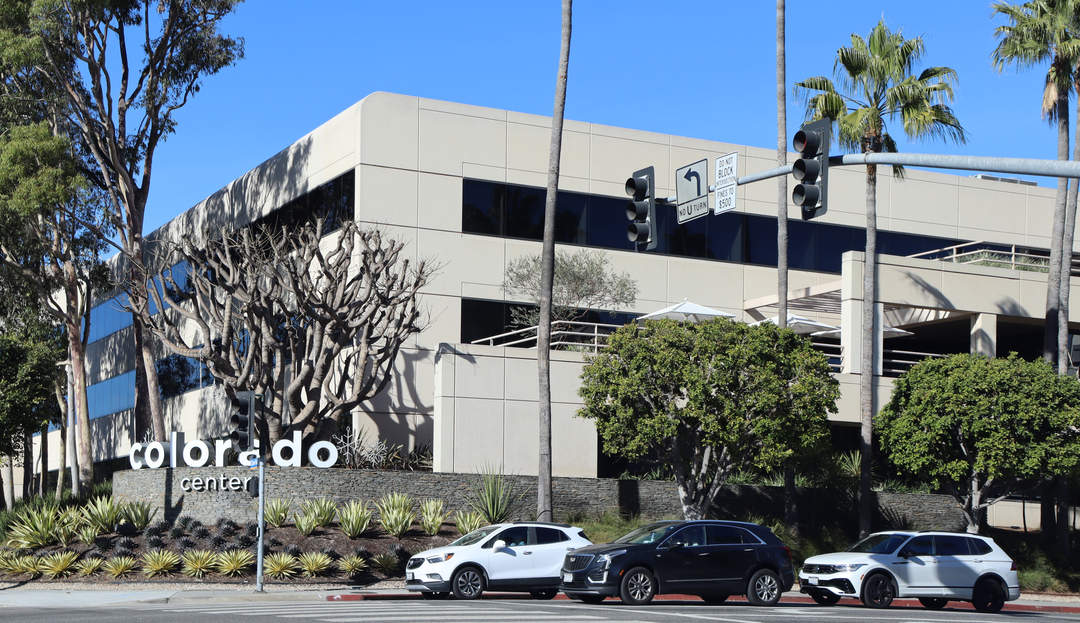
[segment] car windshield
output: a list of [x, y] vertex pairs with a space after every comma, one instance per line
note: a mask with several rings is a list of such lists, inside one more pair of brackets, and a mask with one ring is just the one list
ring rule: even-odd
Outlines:
[[481, 528], [469, 533], [450, 543], [451, 546], [464, 546], [471, 545], [479, 541], [496, 530], [497, 526], [486, 526], [488, 527]]
[[894, 551], [912, 535], [908, 534], [876, 534], [869, 536], [850, 547], [847, 551], [861, 553], [865, 553], [888, 554]]
[[663, 539], [673, 530], [677, 527], [677, 524], [669, 523], [663, 523], [661, 524], [653, 524], [641, 527], [615, 540], [614, 543], [643, 544], [648, 544], [657, 542]]

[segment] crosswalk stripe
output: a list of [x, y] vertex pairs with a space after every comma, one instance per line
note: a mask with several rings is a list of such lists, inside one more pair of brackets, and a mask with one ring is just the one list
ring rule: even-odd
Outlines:
[[[190, 610], [179, 611], [167, 610], [169, 612], [183, 613], [218, 614], [233, 614], [242, 616], [284, 614], [310, 614], [315, 615], [329, 613], [345, 612], [349, 613], [356, 612], [385, 613], [392, 614], [401, 612], [402, 608], [382, 607], [372, 608], [352, 606], [342, 605], [315, 607], [310, 606], [302, 607], [280, 607], [264, 605], [255, 605], [244, 608], [230, 609], [205, 609], [196, 611]], [[411, 607], [411, 611], [427, 611], [440, 613], [471, 612], [483, 611], [506, 612], [513, 612], [508, 610], [492, 610], [463, 607], [435, 608], [424, 607]]]
[[[322, 623], [363, 623], [373, 621], [415, 621], [419, 623], [427, 621], [435, 622], [442, 621], [504, 621], [511, 620], [506, 613], [498, 615], [457, 615], [448, 617], [435, 615], [429, 618], [419, 618], [414, 615], [374, 616], [376, 617], [363, 616], [324, 618], [316, 619]], [[560, 615], [546, 615], [531, 613], [523, 613], [531, 621], [535, 623], [544, 623], [556, 620], [561, 622], [580, 621], [596, 621], [599, 617], [580, 616], [568, 617]], [[517, 623], [525, 623], [526, 619], [512, 618]]]
[[[448, 613], [442, 612], [422, 613], [411, 613], [407, 616], [422, 617], [435, 617], [445, 620], [465, 618], [506, 618], [515, 614], [512, 610], [477, 610], [473, 612], [458, 612]], [[339, 614], [346, 615], [387, 617], [402, 616], [403, 609], [393, 613], [381, 612], [343, 612]], [[329, 616], [334, 616], [338, 613], [324, 613], [287, 614], [275, 615], [281, 618], [293, 618], [297, 619], [314, 618]], [[545, 618], [558, 618], [558, 614], [543, 613], [539, 616]]]

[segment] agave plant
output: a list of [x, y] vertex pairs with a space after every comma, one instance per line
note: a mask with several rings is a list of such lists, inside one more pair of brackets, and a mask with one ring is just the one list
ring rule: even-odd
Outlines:
[[239, 549], [231, 549], [216, 555], [216, 567], [219, 573], [228, 576], [238, 576], [242, 574], [255, 563], [255, 557], [250, 551]]
[[390, 576], [396, 575], [400, 572], [401, 564], [400, 558], [394, 552], [382, 552], [374, 556], [371, 561], [374, 566], [385, 575]]
[[265, 557], [264, 562], [264, 571], [268, 577], [275, 579], [288, 579], [294, 576], [297, 572], [299, 568], [297, 558], [287, 553], [282, 552], [278, 552]]
[[96, 525], [86, 523], [80, 527], [77, 532], [77, 537], [79, 541], [89, 546], [95, 545], [95, 540], [101, 535]]
[[28, 507], [21, 511], [7, 528], [8, 546], [18, 549], [27, 549], [45, 546], [54, 542], [56, 538], [56, 532], [59, 525], [59, 517], [56, 507], [47, 504], [38, 508]]
[[130, 502], [123, 506], [122, 516], [124, 520], [133, 526], [136, 530], [141, 531], [145, 530], [149, 525], [153, 517], [157, 513], [157, 508], [153, 507], [148, 502]]
[[369, 529], [374, 515], [369, 507], [359, 500], [352, 500], [341, 508], [338, 513], [340, 526], [343, 533], [347, 535], [350, 539], [356, 539]]
[[184, 553], [181, 558], [182, 566], [182, 573], [187, 576], [197, 578], [201, 578], [214, 569], [217, 561], [217, 556], [214, 552], [207, 550], [192, 550]]
[[450, 512], [446, 510], [444, 501], [440, 499], [426, 499], [420, 505], [420, 521], [423, 531], [427, 534], [432, 536], [437, 535], [440, 530], [442, 525], [450, 517]]
[[300, 534], [306, 537], [311, 535], [317, 527], [317, 523], [315, 519], [308, 515], [304, 514], [305, 515], [300, 515], [295, 518], [295, 527]]
[[51, 579], [61, 578], [71, 574], [78, 559], [78, 554], [71, 551], [54, 552], [40, 559], [40, 568], [44, 576]]
[[352, 554], [341, 558], [338, 562], [338, 568], [341, 573], [349, 577], [354, 577], [358, 576], [367, 569], [367, 561], [362, 557], [356, 554]]
[[121, 555], [108, 559], [102, 566], [102, 570], [112, 578], [117, 579], [129, 574], [134, 571], [137, 565], [137, 561], [134, 556], [126, 555]]
[[416, 514], [412, 511], [412, 500], [407, 495], [390, 493], [384, 496], [375, 503], [378, 511], [380, 524], [386, 532], [399, 538], [410, 528]]
[[124, 505], [110, 497], [100, 496], [92, 499], [83, 507], [84, 520], [98, 529], [100, 534], [106, 534], [114, 531], [117, 524], [121, 521], [124, 509]]
[[106, 561], [104, 558], [98, 556], [94, 556], [81, 559], [76, 565], [76, 570], [80, 576], [89, 576], [101, 570]]
[[181, 562], [180, 556], [170, 550], [156, 549], [144, 553], [141, 558], [143, 574], [147, 577], [152, 577], [171, 574]]
[[519, 497], [514, 488], [512, 481], [500, 473], [493, 471], [485, 471], [481, 476], [479, 482], [474, 486], [469, 503], [472, 509], [482, 515], [488, 524], [502, 523], [508, 520]]
[[16, 575], [26, 575], [32, 578], [39, 576], [43, 571], [41, 559], [36, 556], [30, 555], [20, 555], [14, 559], [11, 572]]
[[264, 515], [266, 523], [274, 527], [282, 527], [288, 520], [291, 508], [289, 500], [274, 498], [266, 501]]
[[297, 560], [300, 567], [306, 577], [314, 577], [323, 574], [333, 565], [333, 561], [331, 557], [324, 553], [318, 552], [309, 552], [301, 555]]
[[485, 525], [487, 525], [482, 514], [475, 511], [457, 511], [454, 516], [454, 521], [459, 532], [464, 535], [474, 531]]
[[330, 525], [334, 520], [337, 513], [337, 507], [333, 500], [325, 497], [306, 501], [301, 504], [301, 512], [315, 522], [315, 527], [322, 527]]

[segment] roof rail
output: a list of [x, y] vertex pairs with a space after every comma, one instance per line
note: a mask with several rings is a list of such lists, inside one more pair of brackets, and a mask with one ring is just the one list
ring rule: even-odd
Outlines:
[[572, 526], [568, 524], [547, 522], [533, 521], [515, 521], [511, 524], [518, 525], [539, 525], [556, 527], [567, 528], [571, 528]]

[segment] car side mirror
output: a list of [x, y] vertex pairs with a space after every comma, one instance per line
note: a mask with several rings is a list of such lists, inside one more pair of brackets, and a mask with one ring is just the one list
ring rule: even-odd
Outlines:
[[500, 551], [506, 549], [507, 545], [505, 541], [500, 539], [493, 542], [493, 551]]

